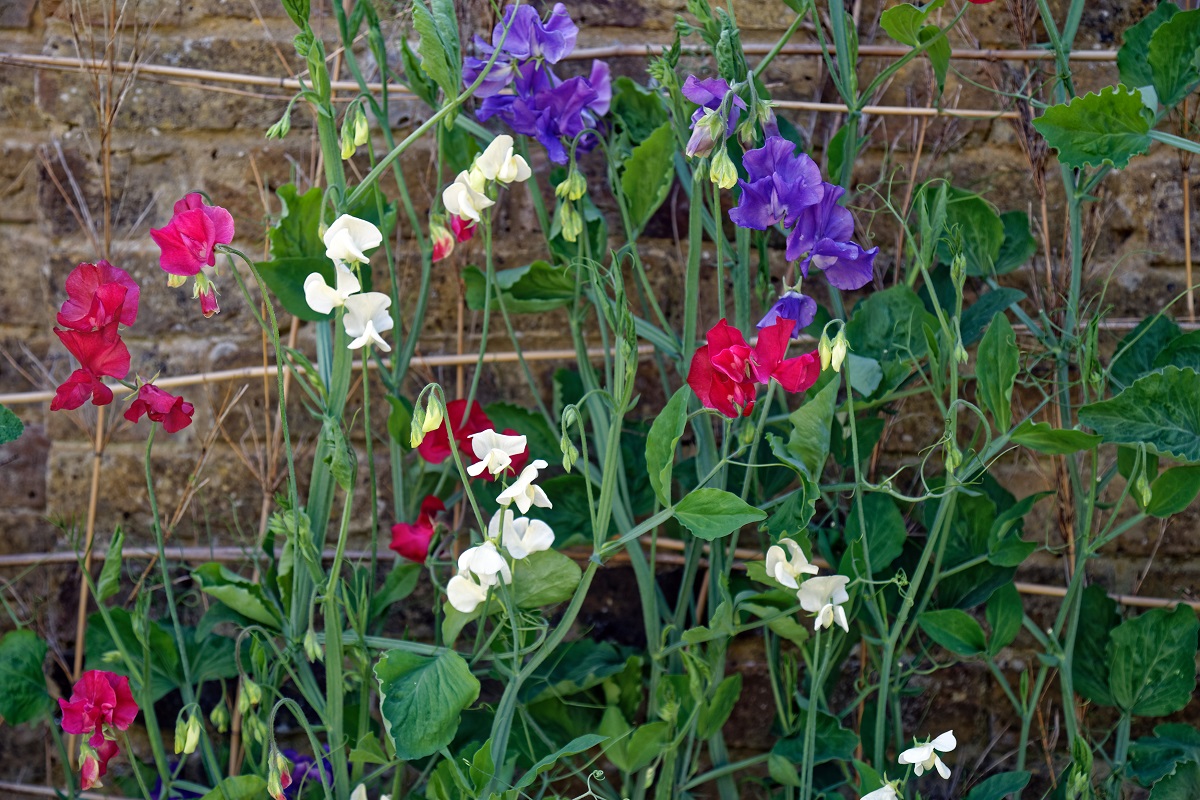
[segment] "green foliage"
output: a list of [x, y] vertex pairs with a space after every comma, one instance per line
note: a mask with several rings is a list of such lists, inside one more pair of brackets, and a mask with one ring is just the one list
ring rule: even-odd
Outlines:
[[223, 779], [218, 786], [203, 796], [200, 800], [253, 800], [267, 796], [267, 783], [262, 777], [255, 775], [243, 775]]
[[1181, 333], [1179, 326], [1170, 318], [1161, 314], [1155, 314], [1144, 319], [1119, 342], [1116, 354], [1109, 368], [1111, 379], [1116, 389], [1124, 389], [1131, 385], [1139, 378], [1153, 371], [1155, 361]]
[[270, 629], [279, 629], [281, 622], [279, 614], [267, 597], [260, 583], [238, 575], [218, 563], [212, 562], [196, 567], [193, 571], [193, 577], [197, 582], [201, 591], [215, 598], [245, 617], [266, 626]]
[[19, 438], [22, 434], [24, 430], [24, 424], [20, 418], [10, 409], [0, 404], [0, 445], [7, 444]]
[[1193, 92], [1200, 83], [1200, 69], [1197, 64], [1197, 55], [1200, 50], [1200, 10], [1172, 14], [1168, 11], [1165, 16], [1170, 17], [1155, 28], [1150, 38], [1146, 59], [1158, 100], [1165, 107], [1172, 108]]
[[[813, 764], [820, 764], [832, 761], [850, 761], [859, 742], [858, 736], [842, 726], [834, 716], [821, 712], [817, 712], [815, 745]], [[794, 736], [778, 740], [772, 748], [772, 753], [798, 764], [803, 762], [803, 736]]]
[[1075, 691], [1085, 698], [1102, 705], [1115, 705], [1109, 685], [1110, 664], [1108, 650], [1111, 631], [1121, 622], [1116, 604], [1099, 585], [1094, 584], [1084, 589], [1081, 599], [1079, 630], [1076, 637], [1075, 654], [1072, 663], [1072, 674]]
[[1126, 29], [1123, 34], [1123, 43], [1118, 52], [1117, 59], [1121, 82], [1126, 86], [1137, 88], [1154, 84], [1153, 72], [1149, 59], [1151, 37], [1163, 23], [1169, 20], [1181, 10], [1170, 0], [1157, 4], [1154, 10], [1137, 23]]
[[996, 209], [978, 194], [951, 187], [947, 193], [946, 216], [945, 225], [950, 238], [959, 246], [953, 249], [943, 240], [938, 250], [939, 259], [945, 263], [950, 263], [953, 252], [961, 252], [966, 259], [967, 275], [986, 276], [997, 274], [996, 266], [1006, 239], [1007, 229]]
[[1089, 93], [1066, 104], [1052, 106], [1032, 122], [1034, 126], [1058, 153], [1059, 160], [1065, 165], [1075, 169], [1108, 165], [1122, 170], [1132, 158], [1149, 150], [1151, 124], [1139, 93], [1118, 85], [1104, 88], [1099, 94]]
[[1013, 432], [1009, 438], [1012, 442], [1049, 455], [1068, 455], [1094, 447], [1102, 441], [1102, 437], [1073, 429], [1055, 429], [1048, 423], [1025, 420]]
[[1003, 432], [1009, 428], [1011, 421], [1011, 397], [1019, 367], [1019, 351], [1017, 347], [1015, 334], [1005, 314], [997, 314], [980, 344], [977, 360], [978, 392], [985, 407], [992, 413], [997, 429]]
[[611, 116], [618, 121], [623, 131], [634, 145], [642, 143], [648, 139], [660, 128], [669, 122], [666, 109], [660, 94], [641, 86], [628, 77], [620, 76], [612, 80], [612, 91]]
[[1174, 772], [1164, 777], [1153, 786], [1149, 796], [1149, 800], [1193, 800], [1200, 795], [1200, 763], [1193, 761], [1188, 761], [1179, 766]]
[[[859, 495], [857, 501], [864, 507], [861, 515], [852, 507], [848, 516], [845, 534], [848, 546], [838, 573], [845, 574], [856, 574], [869, 577], [866, 567], [867, 556], [870, 562], [870, 574], [877, 575], [886, 572], [895, 560], [900, 556], [908, 537], [904, 519], [892, 499], [886, 494], [868, 492]], [[860, 516], [865, 520], [865, 534], [859, 522]]]
[[788, 416], [791, 428], [786, 448], [788, 453], [811, 481], [819, 481], [830, 450], [831, 427], [837, 403], [839, 380], [830, 380], [809, 400]]
[[530, 554], [527, 558], [516, 561], [513, 568], [513, 597], [519, 607], [530, 609], [553, 605], [570, 600], [581, 579], [581, 569], [571, 558], [555, 550], [547, 550]]
[[1024, 211], [1007, 211], [1000, 216], [1004, 234], [1002, 244], [993, 266], [993, 274], [1002, 275], [1014, 271], [1027, 263], [1037, 251], [1038, 243], [1031, 233], [1029, 217]]
[[966, 795], [965, 800], [1002, 800], [1010, 795], [1019, 796], [1021, 791], [1026, 787], [1031, 778], [1031, 773], [1024, 771], [1015, 771], [994, 775], [980, 782]]
[[671, 506], [671, 492], [673, 468], [676, 448], [685, 430], [687, 419], [687, 407], [691, 396], [691, 390], [685, 386], [676, 391], [661, 412], [655, 417], [647, 437], [645, 452], [648, 478], [658, 500], [665, 507]]
[[934, 641], [953, 653], [964, 656], [971, 656], [983, 653], [987, 647], [986, 639], [983, 629], [976, 620], [964, 612], [956, 609], [935, 610], [921, 613], [917, 620], [923, 632]]
[[994, 656], [1014, 641], [1022, 627], [1024, 612], [1020, 593], [1012, 583], [998, 587], [988, 600], [985, 613], [987, 622], [991, 630], [991, 634], [988, 638], [987, 651], [989, 655]]
[[373, 669], [381, 694], [380, 707], [385, 729], [393, 745], [397, 758], [411, 761], [429, 756], [452, 741], [459, 725], [460, 714], [479, 697], [480, 685], [464, 659], [454, 651], [444, 650], [436, 656], [423, 656], [401, 650], [391, 650], [382, 655]]
[[1109, 686], [1115, 705], [1124, 712], [1138, 716], [1165, 716], [1187, 705], [1196, 686], [1195, 657], [1200, 626], [1193, 611], [1188, 606], [1181, 605], [1172, 610], [1156, 608], [1122, 623], [1111, 631]]
[[553, 768], [559, 761], [576, 754], [582, 753], [607, 741], [607, 737], [596, 734], [589, 734], [576, 738], [553, 753], [545, 757], [532, 766], [513, 787], [514, 790], [522, 790], [531, 786], [537, 777]]
[[1149, 785], [1174, 772], [1180, 763], [1200, 762], [1200, 731], [1187, 724], [1167, 723], [1154, 727], [1154, 735], [1141, 738], [1132, 743], [1129, 752], [1129, 770], [1142, 785]]
[[621, 176], [621, 188], [627, 200], [631, 226], [635, 232], [641, 231], [654, 213], [666, 198], [674, 179], [675, 136], [670, 124], [664, 123], [633, 149], [631, 155], [625, 162]]
[[1200, 461], [1200, 375], [1194, 369], [1168, 368], [1146, 375], [1112, 399], [1087, 405], [1079, 409], [1079, 421], [1095, 430], [1104, 442], [1126, 444], [1144, 443], [1153, 453], [1172, 456], [1191, 462]]
[[[919, 7], [905, 3], [885, 10], [880, 18], [880, 25], [896, 41], [916, 47], [930, 40], [940, 32], [938, 26], [925, 24], [932, 12], [944, 4], [944, 0], [934, 0], [923, 7]], [[944, 36], [926, 49], [925, 54], [929, 59], [937, 81], [939, 97], [943, 90], [951, 54], [950, 42]]]
[[124, 536], [122, 528], [118, 525], [112, 537], [97, 584], [96, 597], [98, 602], [104, 602], [116, 594], [120, 588], [121, 569], [123, 561], [123, 548]]
[[871, 294], [859, 303], [846, 327], [846, 334], [853, 351], [859, 355], [872, 357], [882, 363], [913, 358], [919, 359], [927, 353], [927, 343], [924, 333], [924, 327], [937, 328], [936, 318], [927, 312], [920, 298], [907, 286], [899, 285]]
[[8, 633], [0, 641], [0, 685], [5, 689], [0, 694], [0, 716], [10, 725], [19, 725], [43, 718], [49, 714], [54, 705], [46, 687], [43, 665], [47, 651], [47, 644], [30, 630], [16, 630]]
[[[501, 300], [496, 294], [496, 288], [503, 294], [504, 309], [510, 314], [541, 313], [565, 306], [574, 300], [575, 278], [569, 269], [554, 266], [545, 261], [535, 261], [528, 265], [496, 271], [491, 304], [493, 310], [499, 309]], [[485, 274], [475, 267], [470, 266], [463, 268], [462, 275], [466, 289], [467, 307], [474, 311], [483, 310], [487, 280]]]
[[432, 10], [426, 7], [424, 0], [413, 3], [413, 24], [420, 38], [417, 51], [421, 60], [421, 65], [425, 73], [436, 82], [448, 99], [457, 96], [461, 71], [458, 26], [453, 0], [432, 0]]
[[710, 541], [727, 536], [745, 525], [763, 520], [766, 513], [746, 503], [736, 495], [724, 490], [712, 488], [701, 488], [688, 493], [675, 507], [674, 517], [696, 537]]

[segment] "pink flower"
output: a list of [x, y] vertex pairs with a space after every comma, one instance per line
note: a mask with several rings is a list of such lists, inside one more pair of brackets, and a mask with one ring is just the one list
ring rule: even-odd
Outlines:
[[454, 214], [448, 216], [451, 229], [457, 242], [460, 243], [470, 240], [473, 236], [475, 232], [476, 226], [475, 222]]
[[160, 266], [163, 270], [174, 275], [191, 276], [200, 272], [204, 266], [215, 266], [215, 245], [232, 243], [234, 235], [234, 224], [232, 216], [222, 207], [206, 205], [199, 193], [191, 193], [175, 204], [173, 217], [165, 227], [151, 230], [151, 236], [161, 249]]
[[[466, 400], [455, 400], [446, 404], [445, 417], [453, 429], [457, 446], [460, 451], [468, 452], [471, 450], [470, 435], [495, 427], [479, 403], [474, 401], [464, 424], [463, 417], [466, 407]], [[432, 464], [441, 464], [452, 455], [445, 424], [426, 434], [418, 448], [418, 452], [423, 459]]]
[[82, 406], [91, 397], [93, 404], [98, 406], [110, 404], [113, 399], [113, 393], [101, 379], [86, 369], [77, 369], [69, 376], [66, 381], [57, 387], [55, 396], [51, 402], [51, 410], [73, 410]]
[[392, 541], [389, 547], [403, 557], [418, 563], [425, 563], [429, 550], [429, 546], [435, 532], [435, 514], [445, 510], [445, 504], [434, 495], [429, 495], [422, 501], [419, 515], [415, 523], [398, 523], [392, 526]]
[[107, 772], [108, 761], [120, 752], [115, 740], [103, 739], [95, 745], [85, 743], [81, 745], [80, 756], [80, 766], [81, 790], [85, 791], [102, 786], [101, 779]]
[[105, 738], [104, 730], [107, 726], [124, 732], [132, 723], [139, 711], [130, 689], [128, 678], [107, 671], [91, 670], [84, 673], [73, 688], [70, 700], [57, 700], [63, 713], [62, 726], [65, 733], [78, 735], [92, 734], [88, 742], [94, 747], [100, 747]]
[[147, 415], [152, 422], [161, 422], [166, 433], [174, 433], [187, 427], [191, 424], [195, 407], [181, 397], [173, 395], [151, 384], [142, 384], [136, 398], [124, 414], [126, 419], [135, 423], [139, 421], [143, 414]]
[[746, 342], [741, 332], [722, 319], [708, 332], [707, 343], [695, 351], [688, 374], [688, 383], [704, 406], [718, 411], [727, 417], [748, 416], [753, 409], [757, 384], [767, 384], [773, 378], [788, 392], [801, 392], [812, 386], [820, 376], [820, 363], [817, 350], [789, 360], [785, 358], [794, 322], [781, 318], [773, 325], [761, 329], [757, 344], [752, 349]]
[[433, 221], [430, 225], [430, 236], [433, 244], [432, 259], [434, 263], [442, 260], [452, 253], [456, 240], [454, 235], [439, 221]]
[[220, 312], [215, 286], [202, 271], [195, 276], [194, 297], [199, 299], [203, 316], [207, 319]]
[[118, 333], [118, 321], [114, 319], [101, 329], [91, 331], [63, 330], [55, 328], [54, 332], [68, 350], [80, 363], [81, 369], [75, 371], [56, 391], [56, 395], [51, 404], [51, 410], [72, 409], [79, 408], [90, 394], [96, 406], [110, 403], [113, 398], [112, 392], [103, 383], [101, 378], [107, 376], [121, 379], [127, 375], [130, 367], [130, 353]]
[[68, 299], [63, 303], [57, 318], [58, 324], [66, 328], [85, 331], [103, 327], [115, 319], [125, 326], [131, 326], [136, 320], [140, 295], [140, 287], [127, 272], [103, 260], [95, 264], [81, 263], [68, 276], [65, 283]]

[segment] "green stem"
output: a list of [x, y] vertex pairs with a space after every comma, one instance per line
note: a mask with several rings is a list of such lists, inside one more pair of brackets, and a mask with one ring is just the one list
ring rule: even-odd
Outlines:
[[491, 316], [491, 305], [493, 288], [496, 284], [495, 275], [491, 225], [492, 218], [490, 212], [485, 212], [482, 226], [486, 263], [485, 291], [479, 355], [476, 362], [469, 391], [466, 400], [466, 405], [462, 422], [464, 423], [476, 396], [483, 369], [483, 360], [486, 354]]
[[329, 757], [334, 783], [335, 796], [341, 798], [350, 796], [349, 778], [345, 739], [344, 711], [345, 686], [343, 677], [345, 656], [342, 635], [343, 630], [339, 603], [337, 599], [341, 568], [344, 557], [347, 536], [353, 505], [353, 492], [346, 490], [334, 559], [331, 565], [323, 603], [326, 652], [325, 656], [326, 674], [326, 711], [323, 720], [327, 727], [327, 740], [329, 747]]

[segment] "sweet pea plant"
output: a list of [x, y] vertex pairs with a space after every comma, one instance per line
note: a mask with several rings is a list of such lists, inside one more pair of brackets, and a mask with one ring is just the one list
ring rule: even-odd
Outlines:
[[[874, 73], [859, 62], [856, 25], [842, 5], [785, 0], [795, 19], [780, 42], [752, 66], [731, 12], [690, 0], [670, 46], [651, 60], [646, 84], [612, 76], [603, 61], [566, 78], [578, 31], [568, 6], [507, 5], [489, 38], [463, 43], [451, 0], [412, 5], [417, 47], [386, 40], [371, 0], [332, 4], [345, 66], [362, 91], [334, 103], [325, 44], [312, 29], [306, 0], [283, 0], [308, 77], [270, 136], [286, 137], [295, 102], [311, 106], [322, 151], [323, 186], [277, 190], [284, 211], [268, 232], [270, 259], [255, 263], [233, 247], [235, 220], [213, 199], [189, 193], [164, 228], [152, 231], [170, 287], [192, 278], [205, 317], [235, 285], [270, 337], [281, 368], [291, 368], [320, 432], [310, 464], [287, 451], [288, 481], [246, 570], [201, 564], [181, 586], [167, 562], [147, 438], [147, 475], [160, 559], [131, 607], [111, 604], [121, 579], [122, 534], [115, 535], [93, 591], [100, 605], [88, 631], [88, 666], [51, 728], [81, 738], [72, 760], [63, 742], [67, 795], [112, 779], [147, 798], [678, 798], [1120, 797], [1140, 784], [1154, 797], [1200, 797], [1200, 732], [1188, 725], [1145, 723], [1186, 708], [1194, 690], [1198, 624], [1188, 606], [1123, 612], [1088, 572], [1091, 560], [1128, 530], [1184, 511], [1200, 490], [1200, 369], [1195, 333], [1183, 333], [1164, 309], [1110, 347], [1100, 326], [1104, 297], [1089, 290], [1084, 220], [1099, 185], [1153, 145], [1198, 152], [1186, 101], [1200, 83], [1200, 14], [1165, 3], [1124, 34], [1118, 87], [1076, 97], [1069, 58], [1085, 2], [1071, 0], [1061, 21], [1043, 1], [1036, 6], [1053, 60], [1045, 81], [1006, 93], [1033, 117], [1023, 130], [1056, 150], [1065, 200], [1064, 251], [1039, 250], [1050, 280], [1038, 305], [1001, 279], [1039, 257], [1028, 217], [936, 178], [913, 186], [902, 204], [884, 187], [855, 183], [867, 107], [906, 64], [926, 60], [940, 94], [950, 69], [950, 33], [966, 15], [1003, 13], [999, 3], [897, 5], [882, 13], [881, 28], [911, 51]], [[57, 389], [54, 410], [117, 402], [106, 378], [127, 381], [131, 358], [119, 331], [136, 323], [140, 288], [124, 270], [102, 261], [71, 272], [55, 333], [81, 366]], [[460, 270], [466, 304], [482, 317], [479, 355], [464, 397], [411, 379], [433, 269]], [[822, 154], [774, 106], [763, 75], [789, 38], [804, 25], [816, 32], [830, 81], [849, 111]], [[974, 663], [1012, 705], [1006, 752], [983, 773], [956, 756], [959, 739], [987, 736], [939, 724], [938, 679], [959, 660]], [[675, 184], [687, 206], [682, 308], [657, 297], [640, 242]], [[597, 575], [627, 563], [641, 604], [636, 647], [602, 640], [582, 620]], [[767, 751], [733, 754], [725, 733], [749, 681], [729, 664], [733, 639], [751, 640], [761, 653], [771, 719], [747, 711], [774, 742]], [[556, 312], [565, 319], [579, 359], [544, 386], [523, 358], [518, 332], [523, 315]], [[496, 213], [517, 200], [533, 205], [545, 259], [503, 271], [493, 261]], [[491, 324], [503, 324], [536, 409], [480, 401]], [[1069, 577], [1061, 604], [1049, 614], [1026, 606], [1012, 581], [1036, 552], [1061, 555]], [[139, 378], [125, 415], [176, 432], [192, 423], [193, 405]], [[369, 66], [397, 79], [430, 107], [429, 117], [398, 142], [389, 126], [395, 97], [369, 91]], [[896, 419], [918, 404], [940, 422], [913, 459], [891, 462], [883, 442]], [[425, 137], [432, 141], [438, 182], [428, 214], [419, 213], [400, 161]], [[1017, 498], [996, 478], [1004, 465], [1035, 457], [1054, 464], [1057, 488]], [[433, 597], [433, 636], [419, 642], [388, 624], [396, 607]], [[316, 329], [315, 354], [281, 346], [276, 305]], [[25, 688], [0, 702], [12, 724], [46, 717], [49, 697]], [[369, 519], [370, 559], [348, 558], [351, 522]], [[458, 263], [455, 246], [479, 237], [484, 268]], [[657, 554], [679, 552], [678, 583], [658, 580]], [[204, 595], [204, 616], [181, 620], [179, 592]], [[37, 655], [45, 646], [21, 630], [1, 646]], [[870, 243], [888, 223], [903, 232], [896, 253]], [[419, 263], [417, 290], [401, 292], [400, 264]], [[179, 698], [171, 754], [162, 699]], [[370, 169], [351, 184], [344, 164], [364, 157]], [[41, 684], [39, 659], [10, 662]], [[683, 44], [706, 55], [684, 70]], [[390, 471], [378, 475], [374, 447], [383, 446]], [[1053, 723], [1065, 734], [1057, 749], [1044, 732]], [[146, 743], [127, 738], [140, 719]]]

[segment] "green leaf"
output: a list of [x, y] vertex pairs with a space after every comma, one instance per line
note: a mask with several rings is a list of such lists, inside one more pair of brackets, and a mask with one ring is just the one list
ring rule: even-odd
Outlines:
[[1070, 168], [1097, 167], [1107, 165], [1123, 170], [1133, 156], [1146, 152], [1150, 145], [1150, 121], [1146, 116], [1140, 94], [1121, 86], [1104, 88], [1099, 94], [1090, 93], [1074, 99], [1068, 104], [1052, 106], [1031, 123], [1057, 152], [1060, 162]]
[[1031, 778], [1031, 773], [1024, 771], [1014, 771], [991, 776], [978, 784], [966, 795], [965, 800], [1003, 800], [1010, 795], [1019, 795], [1029, 782]]
[[1024, 613], [1020, 593], [1012, 583], [999, 587], [992, 595], [987, 602], [985, 614], [991, 633], [988, 642], [988, 653], [993, 656], [1013, 642], [1021, 629]]
[[555, 550], [547, 550], [530, 554], [527, 558], [515, 561], [513, 572], [513, 597], [520, 608], [539, 608], [557, 604], [571, 599], [581, 579], [582, 571], [572, 559]]
[[1200, 764], [1195, 761], [1189, 761], [1178, 767], [1175, 772], [1163, 778], [1153, 786], [1149, 796], [1149, 800], [1194, 800], [1200, 796]]
[[799, 539], [807, 539], [807, 527], [815, 512], [815, 503], [820, 491], [807, 476], [800, 474], [798, 488], [793, 492], [769, 514], [766, 525], [768, 532], [774, 540], [786, 536]]
[[1136, 24], [1126, 29], [1123, 34], [1123, 43], [1117, 54], [1120, 82], [1126, 86], [1137, 88], [1153, 84], [1154, 80], [1149, 59], [1149, 48], [1152, 35], [1162, 24], [1178, 14], [1180, 10], [1173, 2], [1159, 2], [1154, 10]]
[[1087, 587], [1082, 594], [1078, 630], [1072, 662], [1072, 674], [1075, 691], [1082, 696], [1098, 704], [1110, 706], [1115, 704], [1109, 686], [1110, 660], [1109, 649], [1110, 632], [1121, 622], [1116, 604], [1099, 585], [1094, 584]]
[[43, 666], [48, 646], [30, 630], [14, 630], [0, 639], [0, 686], [4, 687], [0, 695], [0, 716], [10, 725], [18, 725], [33, 721], [48, 715], [54, 705], [47, 691]]
[[782, 785], [797, 788], [801, 786], [798, 770], [788, 759], [772, 752], [768, 757], [768, 773], [771, 778]]
[[97, 602], [104, 602], [116, 594], [120, 588], [120, 584], [124, 536], [122, 528], [117, 525], [112, 538], [104, 562], [97, 585]]
[[[853, 732], [841, 726], [837, 718], [831, 715], [818, 711], [815, 726], [816, 734], [815, 739], [816, 743], [812, 763], [816, 765], [833, 761], [848, 761], [852, 759], [859, 740]], [[803, 762], [804, 746], [804, 737], [802, 733], [795, 736], [777, 740], [771, 752], [799, 764]], [[802, 723], [801, 730], [805, 727]]]
[[668, 508], [671, 504], [671, 494], [673, 467], [677, 446], [685, 430], [687, 422], [687, 407], [690, 395], [689, 390], [683, 386], [673, 395], [659, 415], [655, 417], [647, 437], [645, 450], [648, 478], [661, 505]]
[[1025, 212], [1013, 210], [1000, 215], [1004, 233], [1003, 242], [994, 265], [994, 273], [1000, 275], [1009, 273], [1024, 265], [1037, 252], [1038, 244], [1031, 232], [1029, 218]]
[[803, 468], [807, 477], [815, 482], [820, 480], [830, 449], [831, 428], [836, 408], [839, 380], [830, 380], [810, 399], [789, 415], [789, 421], [792, 425], [787, 445], [787, 451]]
[[[491, 302], [492, 311], [500, 308], [500, 299], [496, 295], [497, 287], [503, 295], [504, 309], [510, 313], [541, 313], [568, 305], [574, 300], [575, 280], [570, 270], [540, 260], [524, 266], [496, 271]], [[462, 270], [467, 307], [474, 311], [483, 310], [486, 294], [486, 275], [475, 267], [469, 266]]]
[[959, 655], [970, 656], [980, 654], [986, 650], [986, 638], [982, 628], [974, 618], [959, 609], [944, 609], [946, 610], [926, 611], [919, 615], [917, 622], [926, 635], [946, 649]]
[[1120, 342], [1116, 351], [1119, 355], [1114, 358], [1109, 367], [1111, 378], [1117, 389], [1124, 389], [1131, 385], [1138, 379], [1154, 370], [1155, 361], [1181, 333], [1179, 326], [1169, 317], [1160, 314], [1146, 317], [1129, 333]]
[[437, 84], [424, 74], [417, 57], [406, 39], [400, 39], [400, 55], [404, 84], [418, 97], [432, 108], [436, 108]]
[[316, 257], [277, 258], [264, 262], [256, 262], [255, 266], [270, 291], [279, 301], [287, 312], [305, 321], [315, 321], [332, 319], [332, 315], [315, 313], [308, 305], [304, 295], [303, 282], [312, 273], [320, 273], [328, 286], [335, 283], [334, 268], [329, 260], [322, 256]]
[[282, 208], [280, 217], [269, 229], [267, 234], [270, 247], [271, 260], [292, 259], [320, 259], [329, 266], [329, 277], [332, 277], [332, 264], [325, 256], [325, 247], [319, 230], [322, 222], [322, 190], [315, 185], [301, 196], [295, 184], [289, 183], [279, 187], [276, 192]]
[[629, 667], [630, 657], [610, 642], [598, 642], [590, 638], [583, 638], [562, 645], [556, 652], [555, 658], [545, 661], [522, 687], [519, 698], [522, 703], [531, 705], [550, 698], [561, 698], [580, 693], [599, 685], [612, 676], [620, 674]]
[[[947, 232], [961, 244], [962, 254], [966, 260], [967, 274], [974, 276], [989, 276], [995, 274], [995, 265], [1005, 239], [1005, 228], [1000, 216], [993, 206], [976, 193], [950, 187], [948, 193], [946, 211]], [[938, 248], [939, 258], [946, 263], [950, 263], [954, 250], [944, 241]]]
[[538, 776], [549, 770], [560, 761], [566, 758], [586, 751], [607, 741], [608, 737], [595, 734], [587, 734], [574, 739], [554, 753], [543, 758], [533, 765], [512, 788], [519, 791], [531, 786]]
[[651, 136], [658, 128], [669, 121], [662, 97], [659, 93], [643, 87], [628, 77], [622, 76], [612, 80], [612, 100], [610, 110], [610, 116], [619, 122], [633, 144], [641, 143]]
[[322, 426], [322, 436], [327, 454], [324, 459], [324, 463], [328, 465], [330, 473], [343, 491], [349, 491], [354, 481], [356, 466], [356, 456], [346, 441], [341, 425], [336, 419], [326, 418]]
[[1107, 443], [1133, 444], [1145, 443], [1150, 451], [1192, 462], [1200, 461], [1200, 375], [1195, 370], [1168, 367], [1161, 371], [1146, 375], [1112, 399], [1084, 406], [1079, 409], [1079, 421], [1095, 430]]
[[0, 404], [0, 445], [7, 444], [19, 438], [22, 434], [24, 430], [24, 423], [12, 410]]
[[257, 800], [267, 795], [267, 782], [261, 777], [253, 774], [224, 778], [218, 786], [203, 796], [200, 800]]
[[1174, 338], [1166, 346], [1154, 359], [1152, 366], [1154, 370], [1162, 369], [1167, 366], [1175, 366], [1181, 368], [1191, 368], [1200, 372], [1200, 331], [1192, 331]]
[[390, 438], [399, 444], [402, 450], [407, 451], [411, 450], [410, 443], [411, 426], [413, 410], [413, 406], [407, 398], [387, 395], [386, 399], [391, 407], [387, 420], [387, 429]]
[[1035, 422], [1027, 419], [1016, 428], [1010, 438], [1012, 442], [1049, 455], [1067, 455], [1094, 447], [1103, 440], [1100, 436], [1072, 429], [1057, 429], [1044, 422]]
[[906, 285], [898, 285], [880, 292], [874, 292], [857, 305], [846, 328], [846, 333], [853, 351], [859, 355], [871, 357], [882, 363], [890, 361], [924, 357], [927, 351], [927, 345], [923, 330], [926, 325], [936, 329], [937, 321], [925, 308], [919, 297]]
[[374, 732], [369, 732], [361, 738], [350, 752], [348, 757], [350, 762], [354, 764], [368, 764], [385, 765], [391, 763], [384, 752], [382, 747]]
[[386, 731], [391, 738], [397, 759], [409, 761], [425, 758], [451, 743], [458, 728], [460, 716], [479, 696], [480, 684], [461, 655], [446, 649], [433, 658], [399, 650], [392, 650], [383, 654], [373, 670], [381, 692], [380, 708]]
[[697, 725], [697, 735], [702, 739], [707, 739], [715, 735], [724, 725], [728, 719], [740, 695], [742, 688], [742, 676], [739, 672], [724, 678], [718, 686], [711, 699], [702, 706], [698, 714]]
[[423, 571], [423, 565], [414, 563], [403, 563], [393, 568], [378, 591], [373, 593], [370, 600], [370, 618], [379, 619], [391, 605], [406, 598], [414, 591]]
[[193, 576], [203, 592], [219, 600], [243, 616], [274, 629], [278, 629], [280, 625], [278, 614], [268, 601], [260, 583], [240, 576], [214, 561], [197, 567], [193, 571]]
[[935, 25], [926, 25], [919, 31], [918, 36], [921, 43], [933, 42], [926, 47], [925, 54], [929, 61], [934, 73], [937, 84], [937, 94], [939, 98], [944, 90], [946, 78], [952, 53], [952, 49], [948, 38], [943, 36], [935, 41], [931, 41], [941, 33], [941, 29]]
[[850, 544], [846, 552], [852, 563], [843, 562], [845, 571], [839, 570], [846, 575], [851, 568], [857, 574], [867, 576], [863, 548], [863, 533], [859, 524], [860, 515], [865, 519], [866, 525], [865, 538], [872, 574], [876, 575], [888, 568], [901, 553], [908, 536], [903, 516], [890, 496], [882, 493], [868, 492], [859, 495], [858, 502], [864, 506], [861, 515], [853, 508], [849, 514], [845, 532], [846, 539]]
[[1191, 505], [1200, 491], [1200, 466], [1180, 466], [1170, 468], [1157, 477], [1151, 485], [1151, 500], [1146, 509], [1147, 513], [1154, 517], [1165, 518], [1181, 512]]
[[1011, 423], [1011, 397], [1019, 367], [1019, 353], [1013, 328], [1004, 314], [998, 314], [989, 327], [979, 347], [976, 370], [979, 396], [994, 418], [997, 430], [1006, 431]]
[[883, 372], [879, 362], [872, 358], [859, 356], [853, 353], [847, 353], [847, 369], [851, 387], [865, 398], [877, 390], [883, 378]]
[[1156, 28], [1150, 38], [1147, 60], [1159, 102], [1168, 109], [1177, 105], [1200, 84], [1200, 72], [1197, 67], [1197, 52], [1200, 47], [1200, 10], [1176, 13]]
[[1008, 287], [999, 287], [983, 294], [972, 304], [963, 311], [960, 326], [964, 345], [969, 346], [981, 340], [985, 331], [996, 315], [1025, 298], [1025, 292]]
[[1154, 727], [1154, 736], [1139, 738], [1129, 748], [1129, 769], [1133, 776], [1144, 785], [1148, 785], [1172, 773], [1180, 762], [1200, 762], [1200, 731], [1187, 724], [1169, 723]]
[[431, 13], [422, 0], [413, 3], [413, 25], [419, 36], [418, 51], [424, 72], [436, 82], [448, 99], [457, 96], [458, 82], [458, 72], [454, 69], [455, 53], [457, 53], [457, 40], [452, 44], [444, 39], [444, 26], [436, 15], [440, 16], [438, 7], [445, 4], [434, 1], [435, 10]]
[[1187, 705], [1196, 686], [1195, 657], [1200, 626], [1191, 607], [1180, 605], [1172, 610], [1155, 608], [1120, 624], [1110, 634], [1111, 665], [1109, 679], [1110, 690], [1117, 707], [1136, 716], [1163, 716], [1182, 709]]
[[766, 516], [765, 512], [748, 504], [732, 493], [714, 488], [702, 488], [690, 492], [675, 506], [674, 517], [693, 534], [699, 538], [711, 541], [727, 536], [745, 525], [763, 520]]
[[641, 231], [654, 213], [666, 198], [674, 178], [675, 137], [670, 123], [664, 123], [640, 144], [635, 147], [626, 162], [621, 177], [621, 187], [629, 203], [630, 222], [635, 233]]

